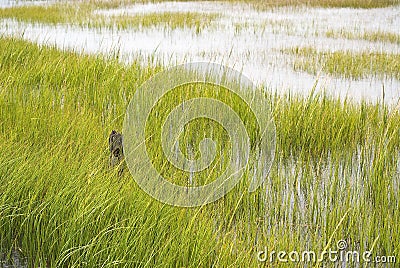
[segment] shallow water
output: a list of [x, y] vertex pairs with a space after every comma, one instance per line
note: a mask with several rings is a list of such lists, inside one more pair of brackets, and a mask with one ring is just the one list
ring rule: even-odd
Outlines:
[[39, 0], [41, 1], [35, 0], [0, 0], [0, 8], [14, 7], [17, 6], [36, 5], [43, 5], [53, 3], [57, 0]]
[[[191, 61], [210, 61], [226, 64], [239, 70], [255, 82], [280, 93], [291, 92], [306, 94], [311, 91], [318, 76], [303, 72], [295, 72], [292, 67], [293, 58], [280, 50], [295, 47], [313, 47], [321, 51], [347, 50], [355, 52], [367, 51], [393, 53], [400, 53], [400, 45], [381, 42], [371, 42], [359, 40], [332, 39], [325, 36], [326, 31], [344, 29], [351, 32], [380, 31], [400, 34], [400, 6], [395, 7], [365, 10], [344, 8], [340, 9], [295, 7], [277, 8], [263, 12], [255, 11], [248, 5], [229, 4], [220, 2], [164, 2], [160, 3], [139, 4], [129, 7], [107, 10], [97, 10], [96, 13], [106, 16], [120, 14], [142, 14], [160, 12], [192, 12], [219, 13], [220, 17], [199, 33], [190, 28], [172, 30], [162, 26], [140, 29], [119, 30], [115, 29], [88, 29], [76, 26], [62, 25], [54, 26], [39, 24], [30, 24], [20, 23], [13, 20], [2, 20], [0, 33], [6, 35], [21, 36], [25, 39], [32, 40], [42, 44], [54, 44], [63, 49], [73, 49], [89, 53], [111, 53], [118, 51], [121, 59], [128, 63], [139, 56], [144, 59], [153, 58], [169, 65]], [[357, 80], [341, 78], [320, 74], [316, 91], [325, 91], [327, 95], [343, 98], [347, 97], [356, 101], [363, 99], [374, 102], [383, 100], [383, 88], [386, 104], [396, 104], [400, 97], [400, 81], [396, 79], [371, 76]]]
[[1, 254], [0, 252], [0, 267], [3, 268], [24, 268], [28, 267], [26, 261], [26, 259], [22, 257], [22, 256], [17, 250], [13, 250], [11, 253], [10, 259], [6, 260], [6, 258], [5, 254]]

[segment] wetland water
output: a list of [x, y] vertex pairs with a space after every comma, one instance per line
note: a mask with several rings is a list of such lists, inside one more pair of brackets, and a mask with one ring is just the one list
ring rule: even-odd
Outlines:
[[158, 3], [139, 4], [122, 8], [95, 11], [98, 15], [108, 16], [125, 14], [132, 15], [165, 12], [187, 12], [214, 13], [220, 15], [210, 25], [198, 32], [193, 28], [178, 28], [172, 30], [162, 24], [147, 28], [125, 29], [126, 30], [85, 28], [71, 25], [53, 25], [24, 23], [8, 19], [0, 20], [0, 34], [7, 36], [16, 36], [42, 44], [51, 44], [63, 49], [72, 49], [89, 53], [114, 53], [118, 51], [120, 58], [127, 63], [139, 57], [145, 61], [150, 58], [160, 61], [167, 65], [192, 61], [210, 61], [226, 64], [239, 70], [255, 82], [279, 93], [291, 92], [305, 94], [309, 93], [318, 78], [317, 90], [324, 91], [329, 95], [342, 98], [347, 97], [357, 101], [363, 99], [373, 102], [382, 101], [384, 88], [384, 102], [395, 105], [400, 97], [400, 81], [394, 78], [388, 77], [367, 76], [361, 79], [347, 79], [321, 73], [319, 76], [301, 71], [295, 71], [293, 67], [294, 56], [282, 52], [282, 50], [297, 47], [312, 47], [322, 52], [343, 50], [356, 52], [400, 53], [400, 43], [375, 42], [337, 38], [328, 38], [326, 33], [330, 31], [348, 31], [356, 34], [376, 31], [400, 34], [400, 6], [374, 9], [288, 7], [276, 8], [266, 11], [256, 11], [249, 5], [218, 2], [164, 2]]

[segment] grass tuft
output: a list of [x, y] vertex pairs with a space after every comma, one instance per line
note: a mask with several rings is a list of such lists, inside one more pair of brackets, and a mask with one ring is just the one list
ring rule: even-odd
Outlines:
[[358, 33], [354, 33], [346, 30], [334, 31], [331, 30], [326, 33], [327, 38], [343, 38], [351, 40], [364, 40], [374, 42], [384, 42], [396, 44], [400, 44], [400, 35], [393, 33], [378, 31], [372, 32]]
[[400, 79], [400, 54], [393, 54], [370, 52], [364, 52], [358, 53], [347, 51], [321, 52], [311, 47], [304, 47], [302, 48], [296, 47], [291, 49], [282, 50], [283, 53], [286, 53], [294, 56], [293, 67], [296, 70], [306, 71], [313, 74], [317, 74], [322, 70], [323, 72], [337, 76], [340, 76], [348, 78], [358, 79], [373, 75], [374, 76], [385, 76]]

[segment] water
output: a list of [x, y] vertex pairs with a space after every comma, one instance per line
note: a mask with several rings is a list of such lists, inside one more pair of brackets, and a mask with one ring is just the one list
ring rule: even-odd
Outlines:
[[[373, 52], [400, 53], [400, 45], [382, 42], [372, 42], [361, 40], [334, 39], [326, 37], [326, 31], [343, 30], [359, 33], [371, 31], [380, 31], [400, 34], [400, 6], [375, 9], [370, 9], [289, 7], [277, 8], [263, 12], [257, 11], [245, 4], [233, 4], [218, 2], [165, 2], [157, 3], [138, 4], [133, 6], [108, 10], [96, 10], [95, 13], [104, 16], [123, 14], [145, 14], [161, 12], [192, 12], [215, 13], [220, 15], [210, 26], [197, 33], [195, 29], [188, 28], [171, 30], [162, 25], [149, 28], [120, 30], [114, 29], [91, 29], [68, 25], [59, 25], [55, 26], [40, 24], [21, 23], [8, 19], [0, 21], [0, 33], [9, 36], [17, 36], [43, 44], [51, 44], [63, 49], [72, 49], [94, 54], [99, 53], [108, 54], [117, 51], [124, 62], [129, 63], [139, 56], [143, 59], [155, 58], [167, 65], [192, 61], [209, 61], [226, 64], [241, 71], [256, 83], [280, 93], [290, 92], [308, 94], [314, 86], [317, 76], [304, 72], [295, 72], [292, 67], [293, 58], [289, 55], [283, 54], [280, 50], [295, 47], [312, 47], [320, 51], [328, 51], [347, 50], [355, 52]], [[398, 79], [369, 76], [359, 80], [340, 78], [321, 73], [316, 91], [323, 91], [328, 95], [343, 99], [347, 97], [356, 101], [363, 99], [372, 102], [383, 101], [389, 104], [396, 104], [400, 97], [400, 83]]]
[[40, 1], [36, 0], [0, 0], [0, 8], [5, 8], [18, 6], [35, 5], [43, 5], [50, 4], [55, 2], [55, 0], [44, 0]]
[[17, 250], [13, 250], [11, 253], [10, 259], [6, 260], [6, 258], [5, 254], [1, 254], [0, 252], [0, 267], [3, 268], [24, 268], [28, 267], [26, 261], [26, 259], [22, 257], [22, 255]]

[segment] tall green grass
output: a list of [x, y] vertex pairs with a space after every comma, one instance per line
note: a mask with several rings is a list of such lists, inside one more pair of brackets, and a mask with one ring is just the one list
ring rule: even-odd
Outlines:
[[[217, 266], [258, 267], [257, 252], [266, 247], [270, 250], [313, 250], [319, 252], [328, 247], [335, 251], [335, 243], [340, 239], [346, 239], [350, 249], [363, 251], [373, 247], [373, 254], [395, 255], [399, 259], [400, 246], [399, 227], [399, 177], [400, 115], [398, 110], [380, 104], [354, 103], [330, 99], [316, 94], [305, 98], [264, 93], [272, 104], [277, 132], [276, 158], [269, 177], [262, 188], [251, 194], [247, 192], [250, 174], [246, 172], [244, 180], [223, 198], [211, 204], [198, 208], [180, 208], [161, 204], [144, 193], [129, 174], [119, 177], [117, 171], [108, 169], [107, 137], [111, 129], [121, 129], [125, 110], [136, 88], [153, 74], [162, 69], [159, 65], [144, 67], [135, 62], [127, 67], [111, 57], [89, 56], [71, 52], [60, 52], [54, 48], [36, 45], [15, 39], [0, 38], [0, 253], [8, 254], [19, 249], [31, 267], [97, 267], [101, 266], [152, 267], [180, 267]], [[189, 128], [186, 137], [190, 138], [197, 133], [207, 133], [208, 122], [200, 122], [197, 128]], [[160, 114], [176, 102], [168, 102], [159, 107]], [[289, 264], [276, 262], [266, 266], [285, 267]], [[227, 141], [222, 131], [216, 138], [220, 142]], [[320, 266], [332, 265], [326, 261]], [[157, 125], [150, 123], [150, 130]]]

